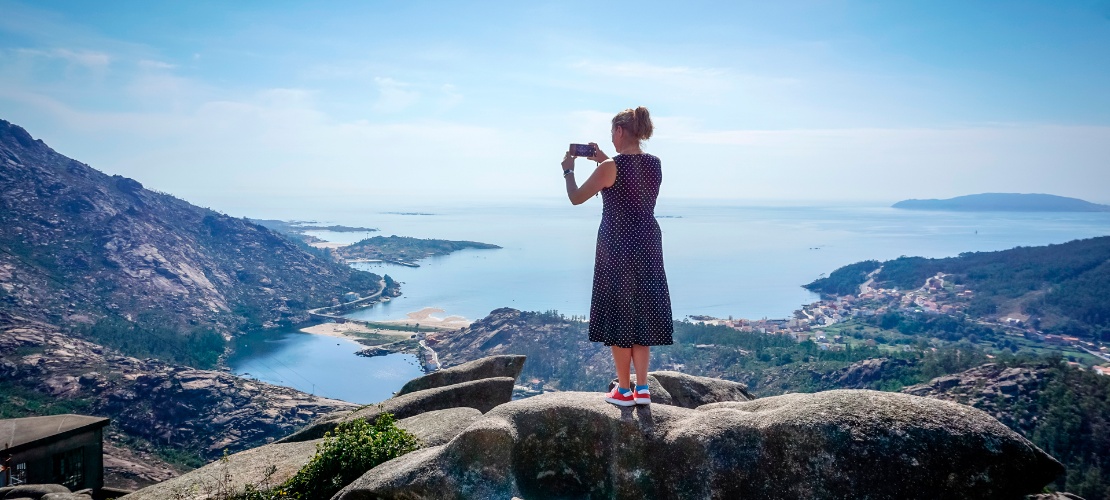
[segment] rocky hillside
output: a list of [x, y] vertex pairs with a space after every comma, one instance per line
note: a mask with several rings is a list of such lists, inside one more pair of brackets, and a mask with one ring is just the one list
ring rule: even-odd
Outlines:
[[1056, 482], [1057, 489], [1074, 493], [1089, 499], [1110, 499], [1110, 405], [1110, 377], [1074, 368], [1056, 360], [986, 364], [957, 374], [940, 377], [923, 384], [904, 388], [905, 393], [957, 402], [979, 408], [1026, 437], [1062, 462], [1068, 469]]
[[139, 181], [117, 176], [110, 176], [58, 153], [17, 126], [0, 119], [0, 268], [0, 311], [69, 328], [112, 317], [184, 331], [210, 330], [226, 335], [247, 326], [264, 327], [307, 320], [306, 309], [327, 304], [345, 292], [372, 293], [382, 286], [379, 277], [308, 253], [269, 229], [185, 202], [170, 195], [145, 189]]
[[[461, 365], [410, 383], [412, 390], [375, 406], [328, 416], [281, 442], [242, 452], [165, 483], [141, 490], [123, 498], [136, 500], [170, 498], [228, 498], [243, 491], [267, 491], [251, 498], [295, 496], [301, 494], [299, 477], [315, 476], [312, 498], [362, 499], [573, 498], [1018, 498], [1039, 491], [1063, 470], [1058, 462], [980, 410], [936, 399], [864, 390], [844, 390], [779, 396], [752, 400], [743, 392], [717, 390], [728, 382], [676, 373], [665, 374], [666, 380], [651, 380], [653, 404], [622, 408], [604, 402], [600, 392], [557, 392], [509, 402], [520, 357], [493, 357]], [[383, 411], [397, 414], [397, 426], [415, 435], [421, 448], [377, 465], [354, 468], [327, 444], [339, 438], [319, 438], [327, 428], [342, 433], [344, 424], [377, 418]], [[654, 391], [664, 386], [668, 403], [655, 399]], [[328, 463], [327, 475], [317, 474]]]
[[[912, 352], [893, 353], [873, 347], [859, 346], [843, 351], [822, 350], [812, 342], [799, 343], [788, 336], [738, 331], [728, 327], [675, 322], [674, 345], [652, 348], [651, 371], [673, 370], [745, 383], [758, 396], [845, 388], [895, 390], [945, 374], [959, 372], [982, 363], [986, 358], [962, 345]], [[458, 331], [432, 334], [441, 362], [447, 366], [493, 354], [518, 354], [528, 356], [530, 361], [524, 370], [521, 383], [533, 390], [601, 390], [613, 376], [611, 354], [601, 345], [587, 341], [587, 323], [568, 319], [554, 312], [541, 313], [502, 308]]]
[[232, 452], [263, 445], [331, 412], [353, 409], [358, 405], [308, 395], [288, 388], [240, 378], [223, 372], [200, 370], [158, 361], [123, 356], [109, 349], [53, 331], [48, 325], [12, 326], [0, 314], [0, 394], [5, 395], [0, 407], [0, 418], [72, 411], [110, 417], [112, 424], [107, 433], [106, 466], [110, 486], [145, 485], [177, 475], [159, 456], [195, 466], [219, 457], [225, 450]]

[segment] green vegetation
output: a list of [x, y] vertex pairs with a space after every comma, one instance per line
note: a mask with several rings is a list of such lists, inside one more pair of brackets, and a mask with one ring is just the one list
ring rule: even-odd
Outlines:
[[131, 321], [118, 316], [106, 316], [94, 324], [79, 329], [78, 334], [95, 343], [117, 349], [127, 355], [140, 358], [151, 357], [174, 363], [205, 369], [212, 368], [216, 366], [225, 349], [225, 340], [221, 335], [211, 330], [201, 329], [183, 332], [178, 330], [169, 318], [164, 318], [155, 313], [146, 313]]
[[[891, 369], [877, 373], [874, 379], [858, 383], [855, 387], [890, 391], [926, 381], [937, 376], [962, 371], [987, 361], [986, 352], [967, 342], [940, 345], [933, 350], [922, 340], [906, 349], [893, 343], [879, 331], [852, 330], [856, 337], [847, 336], [842, 350], [822, 349], [822, 345], [812, 341], [797, 342], [790, 336], [739, 331], [725, 326], [715, 326], [682, 322], [675, 324], [674, 345], [653, 348], [653, 363], [668, 363], [697, 367], [697, 374], [736, 380], [748, 384], [751, 390], [765, 396], [790, 392], [813, 392], [841, 387], [838, 372], [854, 363], [869, 359], [886, 358], [896, 361]], [[839, 332], [826, 330], [830, 338]]]
[[[361, 321], [359, 322], [370, 328], [385, 330], [408, 332], [432, 332], [446, 330], [452, 330], [455, 328], [422, 326], [415, 321], [411, 324], [405, 323], [381, 322]], [[368, 334], [357, 334], [355, 335], [364, 336]]]
[[853, 295], [858, 292], [860, 285], [866, 282], [868, 274], [879, 268], [880, 262], [873, 260], [868, 260], [842, 267], [834, 271], [827, 277], [816, 280], [803, 287], [811, 291], [825, 295]]
[[394, 236], [375, 236], [338, 249], [338, 254], [347, 259], [366, 258], [410, 262], [432, 256], [445, 255], [463, 249], [497, 249], [502, 247], [496, 245], [470, 241], [455, 241]]
[[1020, 356], [1000, 360], [1005, 366], [1037, 368], [1045, 370], [1042, 387], [1032, 397], [1032, 407], [1027, 406], [1030, 398], [1014, 398], [1008, 403], [1002, 402], [1002, 409], [1009, 415], [1032, 415], [1012, 425], [1034, 443], [1065, 465], [1068, 472], [1055, 483], [1056, 490], [1073, 493], [1085, 498], [1110, 498], [1110, 464], [1107, 460], [1107, 452], [1110, 448], [1110, 378], [1066, 365], [1060, 357], [1036, 358]]
[[[792, 336], [739, 331], [729, 327], [675, 321], [674, 345], [652, 347], [652, 369], [672, 369], [679, 366], [690, 373], [742, 382], [761, 397], [789, 392], [810, 392], [840, 387], [837, 372], [859, 361], [876, 358], [888, 358], [896, 361], [895, 366], [858, 387], [893, 391], [942, 375], [962, 371], [987, 361], [987, 348], [974, 345], [969, 341], [940, 342], [934, 347], [926, 337], [907, 338], [897, 332], [860, 324], [838, 325], [846, 331], [827, 330], [830, 337], [841, 333], [845, 338], [843, 350], [824, 349], [814, 341], [796, 342]], [[552, 382], [561, 390], [580, 390], [595, 391], [606, 386], [614, 376], [609, 352], [588, 343], [587, 324], [564, 317], [553, 311], [521, 313], [521, 328], [508, 329], [487, 341], [484, 349], [500, 343], [505, 346], [504, 352], [529, 356], [520, 379], [526, 384], [533, 379]]]
[[[938, 259], [904, 257], [882, 263], [882, 269], [875, 277], [876, 285], [885, 288], [916, 289], [939, 272], [948, 274], [946, 281], [966, 286], [976, 294], [967, 311], [970, 316], [978, 317], [1017, 309], [1036, 317], [1035, 326], [1045, 331], [1110, 341], [1110, 289], [1110, 237], [1099, 237], [1040, 247], [1019, 247], [1005, 251], [964, 253], [957, 257]], [[834, 271], [827, 280], [839, 275], [843, 278], [833, 283], [817, 280], [806, 287], [830, 294], [849, 286], [858, 279], [859, 266], [870, 267], [869, 263], [857, 263]]]
[[279, 498], [310, 499], [330, 498], [346, 485], [359, 477], [368, 470], [386, 461], [418, 449], [417, 438], [396, 426], [393, 415], [383, 412], [373, 424], [363, 420], [342, 423], [334, 430], [326, 434], [323, 442], [317, 445], [317, 453], [297, 474], [276, 488], [268, 490], [264, 487], [253, 487], [243, 494], [233, 497], [239, 500], [266, 500]]
[[64, 399], [50, 396], [23, 386], [11, 380], [1, 380], [0, 385], [0, 413], [0, 418], [19, 418], [37, 416], [44, 416], [71, 413], [90, 413], [92, 408], [92, 400], [83, 398]]

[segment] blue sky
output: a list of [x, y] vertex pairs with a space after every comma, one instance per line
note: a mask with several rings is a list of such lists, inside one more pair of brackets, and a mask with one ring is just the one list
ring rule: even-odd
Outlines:
[[665, 198], [728, 198], [743, 201], [891, 201], [990, 192], [1045, 192], [1110, 203], [1110, 1], [903, 2], [821, 1], [777, 2], [650, 2], [597, 4], [584, 2], [327, 2], [12, 2], [0, 0], [0, 117], [23, 126], [64, 154], [191, 201], [235, 212], [265, 199], [337, 197], [419, 200], [507, 201], [563, 196], [558, 163], [568, 142], [598, 141], [608, 152], [608, 119], [620, 109], [645, 104], [656, 118], [657, 134], [645, 147], [663, 158]]

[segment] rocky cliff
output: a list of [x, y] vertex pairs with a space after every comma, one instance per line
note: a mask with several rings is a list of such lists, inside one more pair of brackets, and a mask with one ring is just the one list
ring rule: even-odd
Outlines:
[[1110, 498], [1110, 463], [1106, 460], [1110, 452], [1110, 378], [1069, 366], [1058, 359], [986, 364], [960, 373], [936, 378], [926, 383], [904, 388], [904, 393], [956, 402], [980, 409], [1045, 449], [1066, 466], [1068, 472], [1058, 478], [1054, 486], [1061, 491], [1069, 491], [1087, 498]]
[[219, 457], [225, 450], [232, 452], [262, 445], [313, 421], [320, 416], [358, 407], [349, 403], [316, 397], [288, 388], [245, 379], [221, 372], [195, 369], [154, 360], [126, 357], [97, 345], [50, 330], [48, 325], [18, 326], [0, 325], [0, 384], [5, 390], [5, 405], [12, 407], [34, 404], [36, 394], [53, 402], [69, 402], [87, 413], [109, 417], [113, 422], [107, 433], [106, 466], [110, 486], [143, 485], [173, 477], [178, 472], [159, 459], [156, 452], [167, 451], [176, 455], [192, 455], [204, 461]]
[[145, 189], [138, 180], [108, 175], [58, 153], [17, 126], [0, 119], [0, 269], [0, 310], [65, 327], [92, 323], [107, 316], [156, 323], [178, 329], [210, 329], [226, 335], [244, 326], [268, 326], [305, 321], [307, 308], [326, 304], [350, 290], [365, 295], [380, 288], [380, 277], [307, 253], [289, 240], [261, 226], [187, 203], [167, 194]]

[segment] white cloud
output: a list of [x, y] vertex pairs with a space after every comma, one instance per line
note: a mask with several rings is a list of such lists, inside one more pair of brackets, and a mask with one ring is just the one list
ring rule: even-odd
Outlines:
[[408, 84], [384, 77], [376, 77], [374, 80], [377, 85], [379, 94], [377, 101], [373, 104], [373, 110], [380, 113], [396, 113], [404, 110], [414, 104], [420, 98], [420, 93], [414, 90]]
[[137, 62], [137, 66], [142, 69], [153, 70], [168, 70], [176, 68], [177, 66], [173, 64], [168, 63], [161, 61], [144, 59]]
[[683, 172], [668, 177], [674, 181], [671, 192], [690, 194], [700, 191], [707, 196], [765, 199], [840, 199], [893, 200], [912, 197], [943, 197], [980, 192], [1045, 192], [1108, 202], [1101, 186], [1110, 185], [1110, 169], [1104, 168], [1105, 158], [1110, 157], [1110, 127], [1019, 124], [948, 128], [890, 128], [765, 130], [699, 130], [692, 119], [663, 119], [656, 121], [660, 134], [651, 144], [665, 157], [681, 158]]
[[16, 53], [21, 55], [41, 58], [58, 59], [74, 64], [86, 67], [92, 69], [104, 69], [108, 67], [111, 62], [112, 57], [103, 52], [82, 49], [76, 50], [64, 48], [57, 48], [48, 50], [32, 49], [25, 49], [16, 49]]

